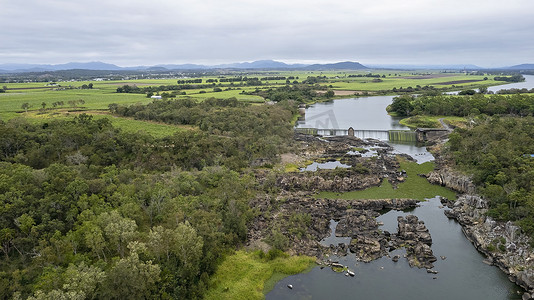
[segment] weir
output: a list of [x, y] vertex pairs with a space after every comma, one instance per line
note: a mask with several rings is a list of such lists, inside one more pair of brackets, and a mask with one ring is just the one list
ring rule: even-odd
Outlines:
[[295, 128], [296, 132], [304, 134], [324, 136], [341, 136], [352, 135], [361, 139], [365, 139], [369, 138], [388, 141], [417, 142], [417, 135], [414, 131], [406, 130], [356, 130], [351, 128], [347, 129], [330, 129], [308, 128]]

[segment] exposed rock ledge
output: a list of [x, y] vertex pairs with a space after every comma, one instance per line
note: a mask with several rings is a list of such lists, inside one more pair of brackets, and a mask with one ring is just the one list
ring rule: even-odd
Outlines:
[[488, 205], [487, 201], [474, 193], [475, 186], [468, 177], [447, 169], [430, 172], [428, 176], [429, 181], [441, 184], [457, 191], [467, 193], [460, 196], [456, 202], [447, 204], [452, 210], [446, 210], [445, 214], [450, 218], [456, 219], [462, 226], [462, 230], [467, 238], [473, 243], [477, 250], [485, 254], [489, 262], [497, 266], [508, 275], [511, 280], [530, 292], [524, 294], [524, 299], [532, 299], [534, 290], [534, 253], [529, 244], [529, 238], [521, 232], [520, 228], [516, 226], [511, 222], [498, 222], [486, 216]]
[[471, 182], [470, 177], [469, 177], [458, 172], [445, 168], [443, 169], [437, 170], [430, 172], [427, 176], [427, 178], [430, 183], [437, 184], [447, 187], [461, 193], [471, 194], [475, 194], [476, 190], [476, 186]]

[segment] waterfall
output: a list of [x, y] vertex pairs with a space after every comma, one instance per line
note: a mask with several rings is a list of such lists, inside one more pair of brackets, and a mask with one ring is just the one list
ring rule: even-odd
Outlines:
[[417, 137], [415, 132], [413, 131], [399, 130], [389, 130], [388, 133], [388, 140], [390, 141], [411, 142], [415, 142], [417, 141]]
[[[354, 136], [361, 139], [366, 139], [370, 138], [385, 141], [392, 141], [413, 142], [417, 141], [416, 133], [414, 131], [404, 130], [354, 130]], [[312, 135], [329, 136], [344, 136], [348, 135], [348, 129], [336, 129], [302, 128], [295, 128], [295, 132]]]

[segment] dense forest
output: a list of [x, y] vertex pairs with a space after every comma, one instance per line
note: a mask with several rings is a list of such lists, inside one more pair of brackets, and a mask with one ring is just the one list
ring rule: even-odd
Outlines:
[[516, 221], [526, 233], [534, 238], [534, 156], [534, 118], [530, 116], [521, 118], [493, 116], [494, 117], [480, 116], [474, 119], [474, 124], [469, 129], [456, 129], [449, 137], [448, 152], [454, 160], [457, 166], [473, 175], [474, 182], [479, 188], [479, 192], [490, 201], [490, 209], [488, 215], [498, 220], [505, 221], [509, 220]]
[[396, 97], [388, 108], [388, 112], [394, 112], [401, 116], [426, 115], [464, 116], [481, 114], [492, 115], [510, 114], [511, 115], [525, 116], [530, 114], [534, 114], [534, 96], [522, 94], [504, 95], [492, 95], [476, 94], [471, 96], [456, 96], [448, 95], [428, 96], [424, 95], [418, 97], [407, 95]]
[[233, 100], [221, 101], [210, 100], [205, 103], [170, 101], [158, 101], [145, 106], [138, 105], [130, 107], [112, 106], [114, 113], [175, 124], [192, 124], [198, 129], [180, 131], [170, 137], [157, 139], [142, 133], [130, 134], [113, 127], [107, 119], [95, 120], [84, 113], [71, 120], [56, 120], [40, 124], [31, 124], [20, 118], [0, 123], [0, 269], [0, 298], [63, 299], [164, 299], [201, 298], [213, 273], [225, 254], [233, 250], [245, 240], [248, 222], [254, 213], [248, 202], [258, 194], [273, 188], [268, 180], [259, 184], [248, 166], [262, 163], [267, 166], [292, 138], [291, 122], [295, 109], [294, 105], [286, 102], [274, 105], [248, 106]]
[[[322, 85], [316, 84], [317, 80], [323, 80], [319, 77], [309, 77], [305, 80], [314, 84], [301, 84], [287, 85], [275, 88], [271, 88], [264, 90], [257, 90], [249, 94], [252, 94], [261, 96], [272, 101], [278, 102], [287, 99], [291, 99], [300, 103], [304, 103], [332, 98], [334, 96], [334, 92], [328, 89], [327, 85]], [[318, 91], [325, 91], [322, 94], [317, 92]]]

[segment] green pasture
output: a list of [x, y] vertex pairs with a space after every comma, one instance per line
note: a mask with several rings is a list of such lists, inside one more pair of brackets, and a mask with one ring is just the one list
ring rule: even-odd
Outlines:
[[[101, 89], [97, 85], [92, 89], [71, 89], [55, 91], [56, 90], [27, 90], [19, 92], [0, 93], [0, 119], [5, 120], [15, 117], [17, 113], [24, 111], [21, 104], [28, 103], [30, 107], [30, 111], [41, 109], [43, 101], [46, 105], [45, 108], [49, 109], [53, 107], [53, 102], [63, 101], [64, 105], [56, 108], [64, 108], [94, 110], [107, 110], [109, 104], [114, 103], [124, 105], [140, 103], [143, 104], [149, 103], [153, 100], [147, 97], [143, 94], [119, 93], [115, 92], [117, 86], [107, 90]], [[242, 90], [231, 90], [219, 92], [213, 92], [213, 89], [198, 89], [196, 90], [187, 90], [185, 95], [178, 96], [179, 98], [188, 97], [195, 99], [202, 100], [212, 97], [221, 98], [227, 98], [236, 97], [238, 100], [250, 102], [263, 102], [263, 98], [258, 96], [241, 94]], [[67, 102], [72, 101], [81, 100], [85, 100], [83, 104], [72, 105]], [[250, 91], [256, 88], [249, 88]], [[205, 93], [200, 93], [200, 91], [205, 91]]]
[[57, 119], [71, 119], [80, 114], [85, 113], [92, 116], [95, 119], [101, 119], [105, 118], [110, 120], [111, 124], [115, 127], [120, 129], [125, 132], [133, 133], [142, 132], [146, 133], [156, 138], [160, 138], [172, 135], [176, 132], [187, 130], [195, 130], [196, 127], [184, 125], [173, 125], [155, 122], [146, 121], [114, 116], [104, 110], [100, 111], [95, 110], [70, 112], [66, 109], [57, 109], [55, 110], [48, 110], [44, 112], [38, 111], [30, 111], [27, 113], [16, 113], [14, 117], [22, 117], [32, 123], [45, 123], [45, 122]]
[[[494, 79], [482, 80], [486, 76], [458, 75], [456, 76], [452, 76], [424, 79], [416, 79], [408, 78], [411, 76], [402, 76], [406, 78], [392, 77], [380, 78], [382, 82], [373, 82], [373, 78], [362, 77], [337, 79], [330, 83], [334, 89], [345, 90], [372, 91], [391, 90], [394, 88], [405, 88], [409, 87], [416, 88], [418, 85], [422, 87], [427, 86], [433, 86], [436, 88], [449, 88], [458, 87], [458, 90], [468, 88], [476, 88], [482, 86], [488, 86], [504, 84], [507, 82], [497, 81], [492, 80]], [[476, 82], [458, 83], [450, 83], [456, 81], [461, 81], [464, 80], [477, 80]], [[417, 78], [417, 76], [413, 76], [412, 77]]]
[[[125, 104], [144, 103], [148, 103], [152, 100], [143, 95], [137, 94], [122, 94], [102, 91], [97, 89], [89, 90], [77, 90], [47, 91], [38, 91], [15, 93], [6, 93], [0, 94], [0, 117], [4, 120], [14, 116], [13, 113], [23, 111], [22, 106], [23, 103], [28, 103], [30, 107], [29, 110], [37, 110], [42, 108], [42, 102], [46, 103], [45, 108], [53, 108], [53, 102], [64, 101], [64, 108], [80, 108], [92, 110], [104, 109], [108, 109], [108, 105], [112, 103]], [[76, 104], [76, 106], [67, 103], [71, 101], [81, 100], [80, 99], [84, 100], [85, 104]]]
[[216, 92], [213, 91], [213, 87], [208, 89], [204, 89], [186, 90], [185, 89], [186, 95], [178, 95], [177, 98], [187, 98], [187, 97], [199, 100], [204, 100], [212, 97], [217, 98], [223, 99], [235, 97], [238, 101], [253, 102], [264, 102], [263, 98], [259, 96], [242, 94], [242, 91], [254, 91], [256, 88], [250, 88], [234, 89], [226, 91]]
[[[71, 89], [55, 91], [56, 90], [28, 90], [20, 92], [10, 92], [0, 94], [0, 120], [6, 121], [16, 117], [23, 117], [27, 119], [31, 122], [44, 122], [56, 118], [73, 118], [77, 113], [68, 113], [67, 110], [81, 110], [91, 115], [95, 118], [109, 118], [113, 125], [127, 132], [134, 132], [143, 131], [155, 137], [162, 137], [170, 135], [180, 130], [184, 130], [187, 126], [176, 126], [149, 122], [107, 115], [108, 104], [115, 103], [125, 105], [139, 103], [145, 104], [153, 101], [142, 94], [124, 94], [115, 92], [116, 86], [111, 89], [100, 89], [96, 83], [93, 89]], [[84, 100], [84, 104], [75, 104], [75, 107], [67, 102], [73, 100], [80, 100]], [[64, 106], [53, 107], [53, 102], [64, 101]], [[27, 113], [21, 107], [23, 103], [28, 103], [30, 107]], [[46, 103], [45, 110], [41, 111], [43, 102]], [[80, 85], [84, 83], [76, 82]]]
[[427, 198], [431, 198], [438, 195], [452, 200], [456, 199], [456, 193], [451, 190], [441, 186], [430, 184], [427, 179], [417, 174], [426, 174], [433, 170], [436, 165], [432, 162], [427, 162], [422, 164], [418, 164], [414, 162], [410, 162], [403, 159], [399, 159], [400, 166], [400, 170], [405, 170], [407, 174], [405, 181], [398, 184], [397, 189], [394, 189], [390, 182], [385, 178], [381, 185], [376, 187], [372, 187], [367, 189], [341, 193], [331, 192], [321, 192], [314, 197], [318, 198], [341, 199], [351, 200], [372, 199], [383, 199], [406, 198], [419, 200], [423, 201]]
[[[109, 118], [113, 125], [127, 132], [136, 132], [141, 130], [155, 137], [160, 137], [171, 135], [175, 132], [190, 127], [168, 125], [111, 116], [107, 115], [108, 105], [112, 103], [127, 105], [139, 103], [144, 104], [149, 103], [153, 100], [142, 94], [116, 93], [117, 87], [127, 84], [140, 86], [176, 84], [176, 79], [155, 80], [149, 79], [142, 80], [100, 81], [58, 82], [63, 87], [74, 87], [74, 89], [57, 90], [48, 88], [42, 89], [25, 89], [23, 88], [45, 87], [46, 83], [29, 83], [5, 84], [10, 90], [6, 93], [0, 93], [0, 120], [6, 121], [16, 117], [25, 117], [31, 122], [42, 122], [55, 118], [72, 118], [77, 113], [68, 113], [67, 110], [78, 110], [92, 115], [96, 118]], [[264, 102], [263, 98], [258, 96], [240, 94], [245, 89], [251, 91], [257, 87], [241, 87], [240, 91], [236, 89], [214, 93], [212, 88], [208, 89], [186, 90], [186, 95], [181, 95], [177, 98], [187, 97], [201, 101], [210, 97], [223, 98], [235, 97], [239, 100], [249, 102]], [[76, 88], [93, 82], [93, 89], [80, 89]], [[52, 103], [62, 101], [65, 105], [54, 107]], [[28, 113], [21, 106], [25, 103], [29, 104]], [[82, 99], [85, 103], [68, 103]], [[43, 103], [45, 103], [45, 109], [43, 109]]]

